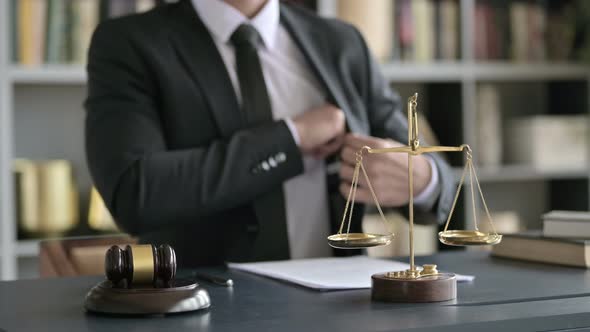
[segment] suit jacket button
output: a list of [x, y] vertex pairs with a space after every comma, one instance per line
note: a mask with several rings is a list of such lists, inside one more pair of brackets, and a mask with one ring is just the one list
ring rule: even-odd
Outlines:
[[286, 161], [286, 156], [284, 152], [279, 152], [281, 153], [277, 153], [275, 157], [278, 162], [281, 163]]
[[271, 156], [270, 158], [269, 156], [268, 162], [270, 166], [274, 168], [275, 167], [277, 167], [277, 161]]
[[268, 171], [270, 170], [270, 166], [268, 162], [267, 161], [263, 161], [261, 164], [261, 166], [264, 171]]

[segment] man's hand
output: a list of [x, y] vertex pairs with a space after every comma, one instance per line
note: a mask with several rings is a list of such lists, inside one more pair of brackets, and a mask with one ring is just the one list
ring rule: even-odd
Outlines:
[[[363, 163], [380, 204], [385, 206], [396, 207], [409, 203], [408, 178], [408, 158], [406, 153], [388, 153], [384, 154], [364, 154]], [[401, 144], [395, 141], [354, 134], [346, 134], [341, 154], [342, 164], [340, 172], [341, 182], [340, 191], [346, 198], [349, 192], [356, 160], [356, 154], [364, 145], [373, 148], [381, 148], [401, 146]], [[423, 155], [413, 156], [413, 166], [414, 196], [420, 194], [430, 182], [432, 170], [428, 161]], [[361, 170], [359, 177], [356, 195], [356, 201], [366, 203], [373, 203], [373, 199]]]
[[345, 117], [343, 111], [333, 105], [327, 104], [322, 106], [312, 109], [294, 118], [293, 122], [297, 130], [300, 140], [300, 148], [302, 153], [315, 156], [317, 158], [324, 158], [340, 149], [342, 145], [345, 131]]

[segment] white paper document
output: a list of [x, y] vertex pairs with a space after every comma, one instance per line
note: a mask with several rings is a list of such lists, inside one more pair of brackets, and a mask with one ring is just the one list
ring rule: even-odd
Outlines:
[[[289, 282], [317, 290], [339, 290], [371, 288], [371, 275], [384, 272], [405, 270], [409, 268], [409, 264], [390, 260], [371, 258], [364, 256], [351, 256], [353, 257], [320, 258], [250, 263], [228, 263], [229, 268]], [[472, 281], [475, 276], [457, 275], [457, 281]]]

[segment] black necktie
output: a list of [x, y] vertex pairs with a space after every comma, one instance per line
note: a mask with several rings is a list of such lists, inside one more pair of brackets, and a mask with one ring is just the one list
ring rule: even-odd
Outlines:
[[[273, 121], [271, 106], [257, 50], [257, 46], [262, 42], [260, 36], [254, 27], [246, 24], [241, 24], [230, 37], [235, 49], [238, 78], [242, 100], [242, 109], [245, 115], [248, 126], [255, 126]], [[250, 256], [252, 260], [277, 260], [289, 258], [289, 249], [286, 222], [284, 197], [281, 184], [267, 193], [256, 198], [254, 202], [254, 210], [258, 220], [259, 229], [253, 246], [253, 250]]]

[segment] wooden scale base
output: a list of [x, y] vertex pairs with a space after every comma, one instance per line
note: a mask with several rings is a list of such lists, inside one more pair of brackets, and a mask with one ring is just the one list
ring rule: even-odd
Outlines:
[[448, 273], [439, 273], [436, 270], [436, 265], [425, 265], [423, 269], [414, 271], [410, 270], [378, 274], [372, 275], [372, 300], [384, 302], [405, 302], [409, 303], [426, 302], [438, 302], [451, 300], [457, 298], [456, 275]]
[[209, 307], [211, 303], [210, 298], [206, 290], [193, 281], [181, 279], [177, 279], [172, 282], [171, 287], [165, 288], [156, 288], [148, 286], [144, 287], [131, 288], [113, 287], [111, 281], [106, 280], [93, 287], [88, 293], [85, 300], [85, 307], [88, 311], [100, 313], [113, 314], [124, 314], [145, 315], [177, 313], [205, 309]]

